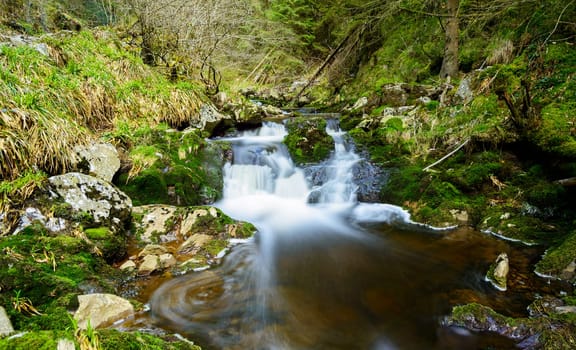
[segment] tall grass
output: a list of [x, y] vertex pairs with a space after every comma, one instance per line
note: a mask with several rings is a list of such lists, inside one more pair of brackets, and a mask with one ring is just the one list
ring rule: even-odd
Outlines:
[[49, 175], [70, 171], [75, 147], [100, 137], [104, 132], [121, 137], [122, 129], [116, 130], [118, 125], [154, 125], [165, 122], [172, 127], [185, 127], [193, 115], [198, 112], [201, 102], [193, 84], [173, 83], [161, 73], [143, 64], [138, 56], [125, 49], [123, 44], [113, 35], [107, 32], [85, 32], [76, 33], [64, 32], [45, 36], [36, 40], [48, 46], [48, 54], [42, 53], [32, 45], [13, 46], [7, 45], [0, 47], [0, 179], [13, 180], [30, 170], [41, 170]]

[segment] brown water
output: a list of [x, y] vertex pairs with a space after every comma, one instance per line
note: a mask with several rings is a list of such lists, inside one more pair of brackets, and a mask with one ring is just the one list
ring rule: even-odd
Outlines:
[[[535, 297], [535, 292], [553, 288], [531, 272], [531, 263], [541, 253], [535, 248], [514, 246], [481, 233], [464, 228], [449, 232], [416, 232], [398, 229], [388, 225], [377, 225], [350, 235], [317, 232], [313, 234], [277, 237], [274, 243], [274, 259], [265, 266], [260, 266], [264, 261], [257, 257], [259, 248], [257, 241], [238, 246], [219, 268], [176, 278], [161, 287], [152, 302], [156, 323], [160, 326], [185, 335], [209, 349], [514, 349], [512, 341], [490, 334], [473, 334], [463, 330], [443, 327], [441, 321], [454, 305], [478, 301], [510, 316], [526, 316], [526, 307]], [[489, 266], [501, 252], [508, 252], [511, 264], [510, 283], [508, 292], [497, 291], [483, 278]]]

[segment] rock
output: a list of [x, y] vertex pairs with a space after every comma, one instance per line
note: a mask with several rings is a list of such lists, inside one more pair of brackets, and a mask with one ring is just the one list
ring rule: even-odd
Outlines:
[[222, 109], [229, 101], [229, 99], [226, 93], [221, 91], [212, 97], [212, 101], [213, 101], [215, 105], [218, 109]]
[[387, 84], [381, 87], [382, 93], [380, 104], [384, 105], [388, 105], [396, 107], [403, 106], [407, 104], [408, 98], [408, 94], [403, 87], [399, 84]]
[[161, 266], [160, 265], [159, 256], [157, 255], [151, 254], [153, 255], [146, 255], [142, 260], [142, 262], [138, 268], [138, 274], [141, 275], [149, 275], [155, 271], [160, 270]]
[[85, 146], [78, 146], [74, 148], [78, 158], [76, 168], [83, 162], [87, 162], [89, 166], [89, 174], [104, 180], [111, 182], [113, 177], [120, 167], [120, 160], [118, 152], [114, 146], [109, 143], [98, 143]]
[[127, 270], [130, 271], [135, 270], [137, 266], [135, 262], [131, 260], [128, 260], [121, 265], [120, 265], [119, 269], [123, 270]]
[[14, 329], [10, 320], [5, 310], [1, 305], [0, 307], [0, 337], [8, 335], [14, 332]]
[[87, 294], [87, 295], [78, 295], [79, 307], [74, 316], [80, 329], [88, 329], [88, 321], [90, 321], [90, 327], [95, 329], [105, 327], [110, 325], [117, 321], [130, 317], [134, 314], [134, 308], [130, 302], [118, 296], [110, 294]]
[[462, 79], [459, 85], [455, 94], [455, 102], [465, 104], [467, 104], [472, 101], [474, 97], [473, 94], [472, 90], [470, 86], [471, 82], [470, 77], [464, 77], [466, 78]]
[[[24, 214], [20, 217], [18, 226], [13, 233], [16, 234], [31, 225], [35, 222], [38, 222], [48, 229], [53, 232], [59, 232], [65, 230], [67, 226], [67, 222], [65, 219], [61, 218], [52, 217], [47, 219], [42, 213], [40, 209], [32, 207], [25, 208]], [[1, 216], [0, 219], [1, 222]]]
[[179, 251], [182, 252], [188, 251], [188, 250], [196, 248], [200, 248], [202, 247], [213, 239], [215, 237], [209, 236], [211, 235], [202, 234], [196, 233], [198, 234], [194, 234], [189, 238], [180, 246]]
[[576, 270], [576, 263], [575, 261], [571, 261], [562, 271], [560, 274], [560, 278], [564, 279], [565, 280], [570, 280], [574, 278]]
[[464, 210], [460, 210], [452, 209], [454, 210], [450, 210], [451, 215], [460, 223], [465, 225], [466, 224], [467, 224], [469, 220], [469, 216], [467, 212]]
[[163, 254], [159, 256], [159, 263], [161, 268], [169, 268], [176, 265], [177, 261], [175, 257], [171, 254], [167, 253], [168, 254]]
[[555, 307], [555, 311], [560, 314], [572, 313], [576, 313], [576, 306], [571, 305], [569, 306], [559, 306]]
[[103, 180], [87, 175], [79, 173], [67, 173], [67, 174], [50, 177], [49, 180], [52, 191], [62, 197], [66, 203], [70, 204], [75, 211], [92, 215], [95, 224], [106, 225], [119, 229], [123, 228], [130, 219], [131, 215], [132, 203], [130, 198], [111, 184]]
[[59, 339], [57, 345], [57, 349], [55, 350], [75, 350], [75, 345], [73, 341], [69, 339]]
[[358, 110], [367, 106], [368, 102], [368, 98], [366, 97], [362, 97], [358, 99], [350, 109], [352, 111]]
[[547, 317], [555, 312], [556, 308], [564, 306], [564, 302], [561, 299], [551, 296], [546, 295], [537, 299], [530, 304], [527, 308], [530, 316], [534, 318], [537, 317]]
[[166, 233], [168, 224], [173, 217], [176, 210], [176, 207], [164, 205], [146, 205], [148, 206], [135, 207], [132, 212], [139, 214], [144, 214], [142, 221], [136, 224], [142, 232], [139, 238], [146, 243], [151, 243], [153, 235]]
[[180, 233], [181, 233], [183, 237], [187, 237], [191, 232], [194, 225], [199, 217], [205, 216], [209, 214], [213, 217], [217, 217], [218, 214], [215, 208], [211, 207], [210, 210], [202, 209], [197, 209], [190, 213], [186, 215], [186, 216], [182, 221], [180, 229]]
[[149, 243], [138, 255], [138, 257], [143, 257], [149, 255], [159, 255], [164, 254], [168, 252], [168, 249], [165, 247], [160, 245], [150, 244]]
[[200, 107], [200, 112], [197, 118], [193, 118], [190, 124], [192, 127], [200, 129], [205, 131], [212, 135], [215, 130], [222, 125], [227, 123], [232, 124], [232, 117], [222, 114], [217, 111], [215, 107], [210, 104], [205, 104]]
[[506, 253], [501, 253], [497, 258], [495, 262], [487, 274], [486, 278], [499, 290], [504, 291], [507, 289], [507, 276], [509, 272], [509, 261], [508, 257]]

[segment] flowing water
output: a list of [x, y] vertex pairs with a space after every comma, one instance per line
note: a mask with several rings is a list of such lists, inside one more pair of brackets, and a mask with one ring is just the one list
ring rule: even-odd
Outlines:
[[[358, 202], [352, 170], [360, 159], [335, 123], [330, 123], [327, 130], [336, 143], [331, 158], [319, 168], [324, 182], [312, 186], [303, 169], [295, 167], [282, 141], [287, 132], [281, 123], [267, 123], [262, 128], [222, 140], [232, 144], [234, 154], [232, 163], [225, 166], [224, 199], [215, 205], [232, 217], [254, 223], [259, 230], [253, 238], [235, 246], [219, 267], [207, 271], [191, 273], [169, 281], [156, 290], [151, 299], [151, 314], [158, 325], [194, 339], [206, 349], [448, 349], [514, 348], [511, 343], [501, 338], [442, 326], [442, 319], [454, 305], [477, 301], [509, 315], [523, 315], [528, 301], [532, 299], [535, 284], [545, 289], [545, 281], [538, 280], [529, 269], [539, 253], [535, 248], [521, 248], [469, 229], [438, 230], [412, 222], [406, 211], [392, 205]], [[511, 259], [510, 289], [505, 293], [495, 290], [484, 278], [485, 272], [500, 252], [507, 252]]]

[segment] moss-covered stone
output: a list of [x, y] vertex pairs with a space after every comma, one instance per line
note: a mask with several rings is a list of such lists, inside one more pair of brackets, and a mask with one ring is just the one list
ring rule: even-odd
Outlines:
[[317, 163], [327, 158], [333, 149], [334, 141], [326, 132], [326, 120], [322, 118], [297, 117], [293, 119], [289, 119], [286, 124], [288, 135], [284, 138], [284, 143], [287, 147], [294, 161], [299, 164]]
[[[98, 342], [100, 350], [138, 350], [142, 349], [157, 350], [202, 350], [199, 346], [190, 341], [180, 339], [173, 336], [156, 336], [144, 333], [136, 332], [123, 332], [113, 329], [102, 329], [95, 332]], [[70, 319], [68, 319], [69, 325], [68, 330], [33, 331], [25, 333], [18, 337], [0, 339], [0, 349], [5, 350], [27, 350], [31, 349], [46, 350], [53, 350], [57, 348], [58, 340], [65, 339], [73, 341], [77, 348], [79, 347], [78, 341], [75, 336]]]
[[576, 231], [572, 231], [561, 243], [548, 249], [541, 260], [536, 265], [536, 271], [541, 274], [554, 276], [573, 280], [576, 276], [573, 271], [567, 271], [563, 273], [569, 266], [572, 263], [576, 260]]
[[120, 175], [117, 180], [118, 186], [131, 197], [135, 205], [157, 204], [186, 205], [195, 205], [211, 203], [218, 199], [222, 190], [222, 170], [224, 159], [224, 149], [229, 146], [219, 143], [207, 143], [200, 133], [195, 131], [180, 132], [160, 127], [155, 129], [143, 129], [134, 142], [142, 144], [133, 147], [129, 156], [133, 163], [131, 170]]
[[475, 303], [463, 305], [454, 307], [451, 314], [445, 320], [445, 324], [461, 326], [476, 331], [485, 332], [487, 331], [494, 332], [512, 339], [518, 342], [528, 340], [533, 348], [550, 350], [561, 349], [565, 350], [574, 349], [576, 342], [574, 335], [576, 328], [576, 323], [573, 315], [561, 314], [554, 312], [543, 316], [531, 318], [517, 318], [507, 317], [486, 306]]

